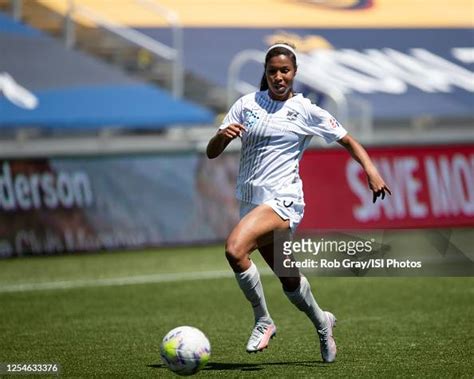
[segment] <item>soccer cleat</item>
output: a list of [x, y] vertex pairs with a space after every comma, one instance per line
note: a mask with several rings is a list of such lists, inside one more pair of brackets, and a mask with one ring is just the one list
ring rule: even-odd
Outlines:
[[335, 317], [332, 313], [325, 311], [325, 314], [328, 322], [327, 327], [323, 330], [318, 330], [318, 335], [319, 335], [321, 355], [324, 362], [330, 363], [335, 361], [336, 355], [337, 350], [335, 341], [333, 337], [333, 329], [336, 325], [336, 321], [337, 321]]
[[247, 344], [246, 351], [249, 353], [255, 353], [261, 351], [267, 347], [270, 339], [276, 335], [276, 327], [272, 321], [271, 323], [261, 322], [261, 321], [256, 323], [253, 329], [250, 337]]

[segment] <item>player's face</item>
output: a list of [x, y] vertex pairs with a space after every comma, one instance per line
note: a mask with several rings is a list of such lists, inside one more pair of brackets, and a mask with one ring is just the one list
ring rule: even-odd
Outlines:
[[289, 98], [293, 95], [292, 90], [293, 81], [296, 71], [292, 61], [288, 56], [281, 54], [273, 57], [267, 62], [265, 73], [269, 88], [270, 97], [276, 100], [285, 100]]

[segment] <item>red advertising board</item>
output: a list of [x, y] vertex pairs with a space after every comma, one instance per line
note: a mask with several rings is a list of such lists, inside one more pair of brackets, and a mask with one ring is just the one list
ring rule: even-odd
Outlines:
[[344, 149], [310, 150], [306, 152], [300, 166], [300, 172], [303, 180], [306, 206], [305, 215], [299, 230], [320, 229], [413, 228], [474, 226], [474, 145], [465, 145], [449, 146], [430, 146], [375, 148], [367, 149], [393, 194], [383, 201], [378, 200], [374, 205], [362, 168]]

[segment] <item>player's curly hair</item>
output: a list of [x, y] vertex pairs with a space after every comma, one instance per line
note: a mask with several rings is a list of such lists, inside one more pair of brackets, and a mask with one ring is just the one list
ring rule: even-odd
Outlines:
[[[296, 56], [289, 50], [283, 47], [276, 47], [270, 49], [267, 53], [265, 57], [264, 70], [261, 80], [260, 85], [260, 91], [268, 90], [269, 87], [267, 82], [265, 73], [267, 64], [270, 59], [276, 56], [280, 55], [284, 55], [288, 56], [291, 60], [294, 66], [295, 70], [297, 69], [297, 63]], [[281, 41], [282, 42], [277, 42], [273, 45], [282, 44], [286, 45], [290, 47], [294, 50], [296, 47], [292, 44], [287, 42]]]

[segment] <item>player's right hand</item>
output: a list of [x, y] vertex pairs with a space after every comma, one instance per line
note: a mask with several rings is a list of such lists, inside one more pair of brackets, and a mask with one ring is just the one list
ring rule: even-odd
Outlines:
[[245, 132], [246, 128], [242, 125], [240, 124], [234, 123], [229, 125], [223, 129], [219, 131], [219, 134], [229, 139], [230, 140], [234, 139], [238, 137], [242, 137], [243, 132]]

